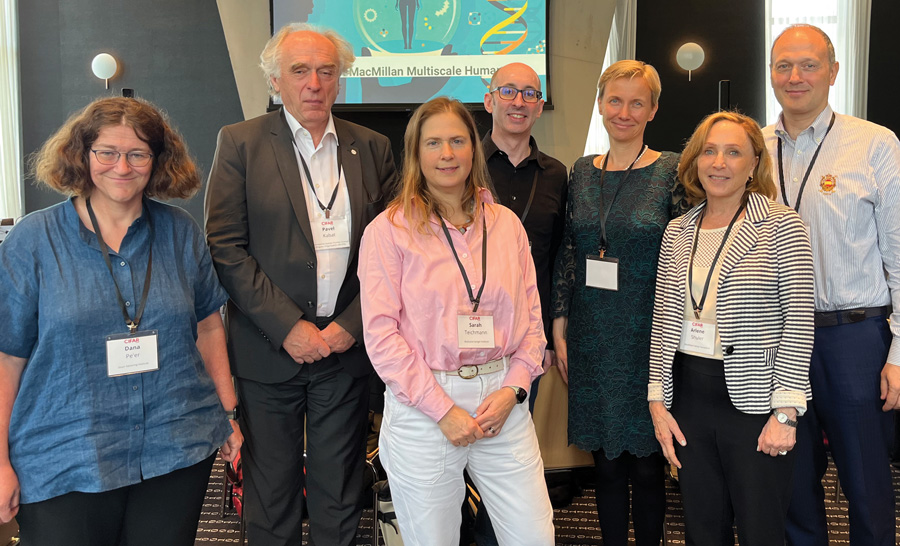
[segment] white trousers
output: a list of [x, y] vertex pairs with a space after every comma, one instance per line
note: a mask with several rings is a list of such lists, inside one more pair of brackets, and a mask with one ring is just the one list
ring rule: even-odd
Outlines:
[[[465, 447], [453, 446], [433, 420], [418, 410], [401, 404], [387, 388], [384, 415], [379, 441], [380, 457], [388, 476], [395, 511], [405, 546], [457, 546], [459, 542], [462, 503], [465, 491], [463, 472], [465, 468], [481, 494], [501, 546], [548, 546], [554, 544], [553, 510], [549, 500], [537, 438], [527, 404], [516, 404], [498, 436], [479, 440]], [[437, 374], [436, 379], [457, 405], [472, 415], [486, 396], [500, 388], [506, 370], [466, 380], [456, 376]]]

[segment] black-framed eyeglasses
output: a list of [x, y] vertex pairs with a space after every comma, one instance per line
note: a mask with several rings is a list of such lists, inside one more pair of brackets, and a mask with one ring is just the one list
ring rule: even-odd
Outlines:
[[513, 87], [505, 86], [501, 86], [491, 90], [492, 93], [496, 91], [501, 99], [509, 101], [514, 100], [519, 93], [521, 93], [523, 101], [529, 103], [534, 103], [538, 101], [543, 97], [542, 92], [531, 88], [521, 90]]
[[122, 155], [125, 155], [127, 163], [133, 167], [144, 167], [148, 165], [154, 157], [152, 153], [142, 152], [128, 152], [123, 154], [122, 152], [110, 150], [100, 150], [90, 149], [100, 164], [107, 165], [114, 165], [118, 163]]

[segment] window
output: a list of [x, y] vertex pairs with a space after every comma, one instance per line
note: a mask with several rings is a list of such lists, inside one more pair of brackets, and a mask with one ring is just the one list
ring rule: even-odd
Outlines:
[[21, 142], [21, 125], [19, 91], [19, 74], [16, 0], [0, 0], [0, 119], [5, 120], [0, 125], [0, 218], [18, 218], [24, 213], [23, 184], [23, 172]]

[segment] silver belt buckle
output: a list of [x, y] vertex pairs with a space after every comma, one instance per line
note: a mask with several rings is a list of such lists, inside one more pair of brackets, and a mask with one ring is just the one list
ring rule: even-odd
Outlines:
[[475, 365], [463, 365], [458, 370], [458, 374], [461, 378], [466, 379], [472, 379], [478, 375], [478, 367]]

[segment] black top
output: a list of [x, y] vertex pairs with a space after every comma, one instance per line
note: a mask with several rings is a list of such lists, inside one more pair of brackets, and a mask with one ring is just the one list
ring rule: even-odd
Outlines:
[[535, 139], [530, 137], [531, 154], [516, 166], [512, 165], [507, 154], [499, 149], [493, 141], [490, 130], [483, 139], [483, 146], [494, 194], [497, 202], [509, 208], [521, 218], [527, 208], [536, 172], [537, 178], [535, 192], [523, 224], [531, 244], [532, 255], [535, 265], [545, 333], [548, 341], [548, 348], [552, 349], [550, 302], [552, 270], [563, 235], [567, 197], [568, 180], [566, 168], [561, 162], [539, 151]]

